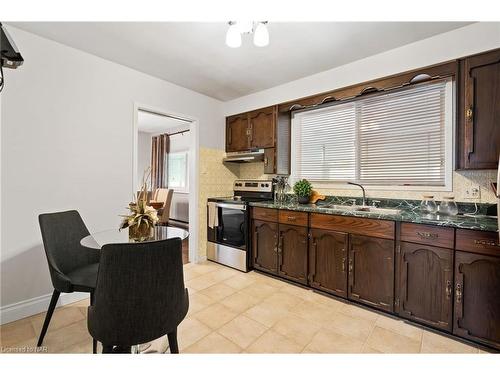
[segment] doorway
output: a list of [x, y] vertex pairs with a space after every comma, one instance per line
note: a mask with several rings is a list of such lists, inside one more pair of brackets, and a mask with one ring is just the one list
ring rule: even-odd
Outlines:
[[[148, 189], [151, 195], [161, 196], [166, 190], [172, 190], [172, 194], [163, 194], [163, 196], [171, 196], [165, 199], [164, 205], [159, 209], [160, 219], [163, 225], [179, 227], [187, 230], [191, 233], [196, 233], [197, 223], [196, 217], [193, 213], [198, 203], [196, 198], [197, 184], [197, 121], [190, 118], [140, 105], [135, 105], [133, 175], [133, 187], [134, 195], [141, 188], [144, 171], [152, 169], [153, 175], [148, 182]], [[183, 263], [196, 260], [197, 236], [191, 236], [182, 243]], [[160, 139], [162, 147], [158, 147]]]

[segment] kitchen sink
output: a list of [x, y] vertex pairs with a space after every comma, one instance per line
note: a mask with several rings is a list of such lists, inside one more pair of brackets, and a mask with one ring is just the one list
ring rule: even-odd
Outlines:
[[382, 214], [396, 215], [401, 213], [401, 210], [397, 209], [389, 208], [382, 208], [370, 206], [348, 205], [339, 205], [334, 204], [330, 205], [325, 205], [320, 207], [322, 207], [337, 210], [349, 211], [362, 212], [366, 212]]

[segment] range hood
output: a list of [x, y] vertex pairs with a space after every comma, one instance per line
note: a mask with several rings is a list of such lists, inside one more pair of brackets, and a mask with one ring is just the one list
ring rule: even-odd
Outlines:
[[257, 149], [257, 150], [237, 152], [226, 153], [226, 157], [223, 160], [223, 162], [240, 163], [260, 162], [264, 160], [264, 149]]

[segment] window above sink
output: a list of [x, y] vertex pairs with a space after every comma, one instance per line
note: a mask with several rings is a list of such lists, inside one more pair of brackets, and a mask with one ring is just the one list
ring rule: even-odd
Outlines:
[[413, 85], [409, 87], [370, 95], [340, 102], [315, 109], [295, 112], [292, 121], [292, 164], [291, 175], [292, 181], [305, 178], [313, 182], [314, 186], [320, 188], [328, 188], [335, 187], [348, 181], [354, 181], [373, 188], [420, 190], [451, 190], [452, 180], [453, 144], [453, 82], [450, 78]]

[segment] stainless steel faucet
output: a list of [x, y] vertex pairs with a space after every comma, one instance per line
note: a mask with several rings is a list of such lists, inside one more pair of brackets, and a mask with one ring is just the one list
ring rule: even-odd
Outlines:
[[357, 186], [361, 188], [363, 193], [362, 204], [362, 206], [366, 206], [366, 195], [364, 187], [360, 184], [355, 183], [351, 182], [347, 182], [347, 184], [353, 185]]

